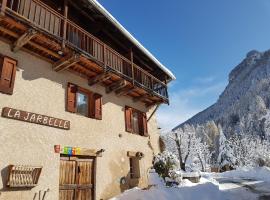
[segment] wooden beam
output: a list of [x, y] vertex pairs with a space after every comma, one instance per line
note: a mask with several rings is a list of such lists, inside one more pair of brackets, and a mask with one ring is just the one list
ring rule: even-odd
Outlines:
[[105, 72], [104, 72], [100, 74], [91, 79], [90, 78], [88, 82], [89, 86], [92, 86], [93, 85], [104, 81], [110, 79], [110, 77], [109, 73]]
[[127, 82], [126, 81], [121, 79], [121, 80], [118, 81], [113, 83], [106, 87], [106, 93], [109, 93], [117, 90], [121, 88], [121, 87], [125, 87], [127, 84]]
[[64, 10], [63, 14], [64, 16], [64, 20], [62, 26], [63, 30], [62, 35], [63, 40], [62, 38], [62, 49], [66, 48], [65, 47], [66, 38], [67, 28], [68, 11], [68, 4], [67, 0], [64, 0], [64, 7], [63, 11]]
[[1, 6], [0, 15], [3, 16], [5, 15], [5, 12], [7, 4], [7, 0], [2, 0]]
[[[37, 44], [33, 42], [29, 41], [28, 44], [40, 50], [45, 52], [51, 56], [56, 58], [60, 58], [61, 56], [58, 54], [48, 49]], [[9, 35], [17, 39], [20, 37], [18, 34], [5, 28], [1, 26], [0, 27], [0, 31], [4, 32], [4, 33]]]
[[37, 35], [37, 31], [33, 29], [30, 28], [30, 29], [26, 31], [23, 35], [18, 38], [12, 46], [11, 50], [14, 52], [17, 52], [18, 51], [26, 44], [35, 36]]
[[133, 102], [138, 102], [143, 100], [149, 98], [150, 95], [148, 94], [144, 94], [144, 95], [136, 97], [133, 98]]
[[121, 96], [126, 95], [130, 93], [136, 89], [135, 87], [127, 87], [125, 88], [119, 89], [115, 91], [115, 92], [117, 96]]
[[60, 59], [60, 60], [53, 64], [53, 70], [59, 72], [67, 69], [73, 65], [79, 62], [80, 60], [81, 55], [76, 53], [71, 53], [73, 54], [70, 54]]

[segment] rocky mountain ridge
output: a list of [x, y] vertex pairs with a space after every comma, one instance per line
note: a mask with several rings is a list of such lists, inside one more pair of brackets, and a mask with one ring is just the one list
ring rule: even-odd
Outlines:
[[238, 133], [255, 134], [264, 137], [270, 137], [270, 62], [270, 50], [263, 52], [254, 51], [249, 52], [244, 60], [229, 73], [229, 83], [223, 92], [219, 97], [218, 101], [214, 104], [173, 129], [174, 130], [182, 127], [186, 124], [193, 125], [201, 125], [206, 123], [209, 121], [213, 121], [217, 124], [219, 124], [223, 127], [224, 133], [228, 136]]

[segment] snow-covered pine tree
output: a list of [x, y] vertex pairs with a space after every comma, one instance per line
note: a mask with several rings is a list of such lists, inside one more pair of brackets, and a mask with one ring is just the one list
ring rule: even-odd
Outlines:
[[223, 132], [221, 125], [218, 125], [219, 133], [219, 151], [218, 155], [217, 162], [220, 168], [221, 168], [226, 165], [228, 165], [233, 166], [235, 162], [235, 159], [233, 155], [233, 151], [230, 144], [227, 140], [226, 137]]

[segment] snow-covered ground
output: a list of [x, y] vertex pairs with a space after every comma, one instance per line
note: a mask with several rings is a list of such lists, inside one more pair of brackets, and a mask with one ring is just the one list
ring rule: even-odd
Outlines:
[[179, 186], [175, 187], [166, 187], [162, 179], [160, 179], [156, 173], [151, 173], [150, 179], [150, 183], [154, 185], [149, 189], [145, 190], [137, 188], [132, 189], [127, 191], [119, 196], [111, 199], [112, 200], [199, 200], [266, 200], [270, 200], [270, 169], [265, 167], [261, 168], [257, 168], [251, 169], [245, 168], [238, 170], [222, 173], [201, 173], [202, 177], [200, 183], [196, 184], [192, 183], [187, 180], [183, 180]]

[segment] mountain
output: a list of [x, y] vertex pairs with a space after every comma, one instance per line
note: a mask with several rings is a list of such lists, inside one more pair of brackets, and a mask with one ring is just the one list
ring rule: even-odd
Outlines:
[[244, 60], [229, 73], [229, 83], [219, 98], [217, 102], [203, 111], [197, 114], [185, 122], [177, 126], [173, 130], [180, 128], [187, 124], [196, 126], [205, 124], [210, 121], [214, 121], [216, 124], [220, 124], [222, 127], [225, 135], [229, 136], [237, 133], [254, 134], [264, 137], [270, 137], [270, 50], [263, 52], [254, 51], [249, 52]]

